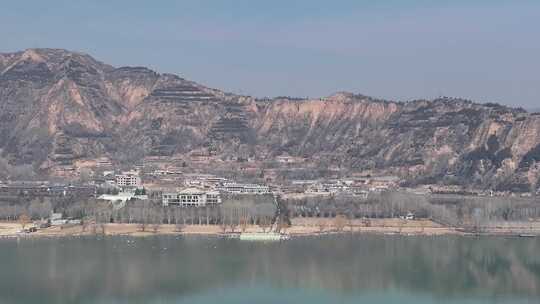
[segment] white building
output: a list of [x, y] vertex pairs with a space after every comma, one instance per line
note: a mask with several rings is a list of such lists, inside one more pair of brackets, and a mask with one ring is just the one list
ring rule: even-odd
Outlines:
[[210, 206], [221, 204], [221, 200], [220, 193], [216, 191], [206, 191], [195, 188], [188, 188], [179, 192], [169, 193], [162, 193], [162, 205], [165, 206], [197, 207], [201, 207]]
[[149, 196], [145, 195], [137, 195], [133, 192], [121, 192], [117, 194], [104, 194], [98, 197], [98, 199], [102, 200], [106, 200], [112, 202], [121, 201], [125, 203], [125, 202], [130, 200], [133, 198], [140, 200], [147, 200]]
[[129, 172], [124, 172], [121, 174], [117, 174], [115, 177], [115, 181], [117, 186], [122, 187], [130, 187], [137, 188], [141, 186], [141, 179], [138, 172], [136, 171], [127, 171]]
[[271, 193], [269, 187], [265, 185], [249, 184], [229, 183], [225, 183], [220, 187], [218, 187], [218, 190], [231, 193], [240, 194], [266, 194]]
[[187, 187], [208, 187], [212, 188], [227, 182], [227, 178], [218, 177], [214, 175], [206, 174], [185, 174], [184, 177], [185, 178], [184, 182]]
[[68, 220], [63, 218], [63, 214], [61, 213], [51, 213], [50, 220], [50, 224], [53, 226], [58, 226], [62, 225], [67, 224]]
[[287, 164], [299, 163], [304, 161], [304, 159], [300, 157], [296, 157], [288, 155], [282, 155], [276, 157], [276, 161], [280, 163]]

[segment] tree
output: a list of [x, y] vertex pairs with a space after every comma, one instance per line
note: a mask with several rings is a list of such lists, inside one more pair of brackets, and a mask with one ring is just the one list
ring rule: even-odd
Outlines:
[[98, 225], [99, 229], [101, 230], [101, 234], [104, 235], [106, 234], [106, 224], [102, 223], [101, 223], [99, 224]]
[[86, 168], [82, 168], [80, 171], [79, 176], [79, 181], [81, 184], [85, 184], [91, 181], [93, 173], [91, 170]]
[[177, 222], [175, 225], [175, 231], [181, 233], [184, 231], [185, 227], [185, 225], [181, 222]]
[[474, 208], [472, 211], [472, 217], [473, 231], [478, 234], [479, 233], [481, 233], [483, 229], [483, 217], [482, 210], [479, 208]]
[[145, 219], [143, 219], [142, 222], [140, 222], [137, 226], [139, 231], [141, 232], [145, 232], [147, 227], [147, 223]]
[[24, 213], [20, 215], [18, 220], [20, 225], [21, 225], [22, 229], [23, 230], [24, 230], [26, 226], [30, 223], [31, 223], [31, 220], [28, 214]]
[[86, 217], [81, 220], [82, 230], [82, 232], [86, 232], [88, 228], [91, 223], [91, 219], [87, 217]]
[[406, 220], [400, 218], [398, 221], [398, 228], [399, 234], [401, 234], [406, 223]]
[[152, 226], [152, 230], [155, 234], [156, 233], [158, 232], [160, 228], [160, 224], [157, 222], [153, 224]]
[[349, 216], [347, 220], [347, 225], [349, 228], [350, 232], [353, 232], [354, 230], [354, 218], [353, 216]]
[[285, 218], [280, 218], [277, 224], [277, 232], [285, 232], [290, 226], [289, 222], [284, 219]]
[[30, 218], [39, 218], [41, 213], [41, 204], [38, 198], [36, 198], [31, 201], [29, 207], [28, 205], [28, 210]]
[[152, 209], [151, 212], [152, 212], [151, 217], [152, 223], [152, 229], [154, 233], [157, 233], [159, 230], [160, 229], [163, 217], [162, 209]]
[[231, 218], [230, 223], [229, 221], [229, 225], [231, 232], [233, 232], [234, 233], [236, 229], [236, 228], [238, 225], [238, 223]]
[[247, 229], [249, 221], [247, 216], [243, 215], [245, 216], [241, 216], [240, 221], [240, 227], [242, 232], [245, 232]]
[[183, 231], [185, 228], [185, 218], [183, 212], [181, 208], [176, 208], [174, 212], [175, 226], [175, 230], [178, 232], [183, 232]]
[[319, 233], [321, 233], [326, 229], [327, 225], [327, 223], [325, 219], [324, 218], [320, 218], [317, 223], [317, 225], [319, 229]]
[[228, 227], [226, 222], [225, 219], [222, 219], [220, 223], [220, 226], [222, 233], [226, 233], [227, 229], [227, 227]]
[[344, 231], [343, 230], [347, 223], [345, 216], [341, 215], [337, 215], [334, 219], [334, 226], [338, 232]]
[[264, 216], [260, 218], [258, 222], [258, 226], [262, 229], [263, 232], [266, 232], [266, 228], [267, 229], [271, 226], [271, 222], [269, 218], [265, 216]]

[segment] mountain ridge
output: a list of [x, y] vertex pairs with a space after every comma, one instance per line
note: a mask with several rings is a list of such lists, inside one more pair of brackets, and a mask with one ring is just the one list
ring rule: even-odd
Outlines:
[[151, 155], [171, 156], [190, 153], [202, 149], [219, 156], [232, 155], [255, 156], [262, 158], [285, 154], [308, 157], [317, 166], [335, 166], [349, 170], [391, 170], [418, 182], [472, 183], [482, 187], [537, 187], [539, 175], [540, 147], [540, 117], [521, 109], [491, 103], [481, 104], [464, 99], [443, 97], [432, 100], [417, 100], [405, 102], [390, 101], [347, 92], [338, 92], [323, 98], [300, 99], [285, 97], [263, 99], [223, 92], [172, 74], [161, 74], [144, 67], [114, 67], [99, 61], [86, 54], [57, 49], [29, 49], [21, 52], [0, 54], [0, 133], [2, 156], [15, 164], [30, 164], [47, 173], [60, 166], [75, 165], [82, 160], [105, 156], [115, 159], [138, 159]]

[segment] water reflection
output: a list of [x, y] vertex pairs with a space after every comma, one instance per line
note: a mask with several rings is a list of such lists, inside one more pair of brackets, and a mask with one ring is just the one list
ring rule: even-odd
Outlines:
[[108, 303], [120, 300], [127, 303], [170, 300], [174, 302], [192, 300], [195, 304], [210, 298], [225, 300], [255, 294], [260, 299], [270, 299], [274, 294], [288, 295], [295, 301], [315, 303], [310, 298], [320, 299], [339, 297], [343, 303], [364, 297], [386, 297], [408, 295], [414, 297], [417, 304], [422, 299], [437, 302], [444, 300], [457, 301], [506, 299], [513, 301], [520, 299], [540, 299], [540, 242], [535, 239], [473, 238], [451, 237], [407, 237], [347, 236], [299, 239], [287, 242], [267, 244], [251, 243], [215, 238], [175, 237], [80, 239], [27, 240], [18, 243], [14, 241], [0, 241], [0, 259], [2, 266], [0, 274], [0, 303]]

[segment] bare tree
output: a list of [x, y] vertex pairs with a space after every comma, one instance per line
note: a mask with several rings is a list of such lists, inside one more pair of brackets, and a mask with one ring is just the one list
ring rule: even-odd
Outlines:
[[28, 207], [28, 211], [30, 218], [35, 218], [33, 219], [40, 218], [40, 217], [42, 213], [41, 209], [42, 209], [41, 203], [39, 199], [38, 198], [34, 198], [30, 203]]
[[406, 220], [402, 219], [399, 219], [398, 222], [398, 233], [401, 234], [406, 223]]
[[90, 169], [84, 168], [83, 167], [80, 171], [79, 176], [79, 181], [81, 184], [85, 184], [91, 181], [93, 173]]
[[428, 223], [424, 220], [421, 220], [419, 223], [421, 227], [421, 233], [423, 234], [425, 231], [425, 227], [427, 224]]
[[147, 222], [144, 220], [138, 224], [137, 227], [140, 232], [145, 232], [147, 228]]
[[242, 217], [241, 215], [240, 222], [240, 228], [242, 232], [245, 232], [247, 229], [249, 221], [247, 217], [248, 216], [243, 215]]
[[269, 218], [265, 216], [264, 216], [259, 219], [258, 226], [263, 230], [261, 231], [266, 232], [266, 228], [267, 229], [271, 226], [271, 222]]
[[103, 236], [104, 235], [106, 234], [106, 224], [102, 223], [99, 223], [98, 226], [99, 230]]
[[234, 233], [238, 225], [238, 223], [231, 218], [230, 223], [229, 221], [229, 225], [231, 232], [233, 232]]
[[151, 213], [152, 227], [152, 231], [156, 234], [159, 230], [160, 229], [163, 218], [162, 209], [153, 209]]
[[159, 232], [159, 230], [161, 226], [157, 221], [156, 224], [155, 222], [152, 226], [152, 230], [154, 234], [155, 233]]
[[347, 218], [347, 225], [349, 228], [350, 232], [353, 232], [354, 230], [354, 217], [352, 215]]
[[175, 224], [175, 231], [181, 233], [184, 231], [185, 227], [185, 225], [181, 222], [179, 222]]
[[24, 213], [20, 215], [18, 221], [22, 228], [22, 230], [24, 230], [26, 226], [30, 223], [31, 223], [31, 220], [28, 214]]
[[91, 222], [90, 218], [86, 217], [81, 220], [82, 230], [82, 232], [86, 232], [88, 228], [91, 223]]
[[347, 223], [345, 216], [341, 215], [337, 215], [334, 219], [334, 226], [338, 232], [344, 231], [343, 230]]
[[174, 213], [175, 213], [174, 217], [175, 221], [175, 231], [179, 232], [183, 232], [183, 231], [185, 228], [185, 218], [181, 208], [176, 208]]
[[371, 220], [367, 219], [363, 219], [362, 222], [362, 223], [364, 226], [365, 227], [371, 227]]
[[327, 226], [327, 222], [324, 218], [320, 218], [317, 223], [318, 229], [319, 229], [319, 233], [323, 233]]
[[278, 220], [276, 229], [278, 233], [285, 232], [290, 226], [289, 222], [287, 221], [282, 217], [281, 216]]
[[220, 223], [220, 228], [222, 232], [222, 233], [226, 233], [228, 225], [227, 224], [227, 223], [224, 218], [223, 218]]

